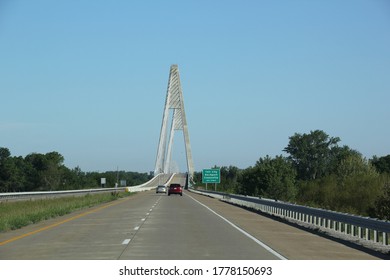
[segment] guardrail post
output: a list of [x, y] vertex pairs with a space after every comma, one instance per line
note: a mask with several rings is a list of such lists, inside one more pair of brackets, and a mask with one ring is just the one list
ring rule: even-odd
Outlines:
[[383, 245], [389, 245], [388, 240], [388, 234], [385, 232], [382, 233], [382, 238], [383, 240], [382, 241]]
[[379, 238], [379, 232], [376, 230], [373, 231], [374, 237], [374, 242], [378, 242]]
[[371, 240], [370, 231], [367, 227], [365, 230], [366, 238], [366, 240]]

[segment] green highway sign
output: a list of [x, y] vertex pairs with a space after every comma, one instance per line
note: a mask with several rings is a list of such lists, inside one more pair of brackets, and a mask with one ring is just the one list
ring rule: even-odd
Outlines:
[[202, 183], [220, 183], [220, 169], [203, 169], [202, 172]]

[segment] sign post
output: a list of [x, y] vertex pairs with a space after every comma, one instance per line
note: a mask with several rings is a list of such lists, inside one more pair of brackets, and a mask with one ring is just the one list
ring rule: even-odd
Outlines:
[[106, 184], [106, 178], [101, 178], [101, 187], [104, 188]]
[[216, 185], [220, 183], [220, 169], [203, 169], [202, 172], [202, 183], [206, 183], [206, 191], [207, 189], [208, 183], [214, 183], [215, 185], [215, 191], [216, 189]]

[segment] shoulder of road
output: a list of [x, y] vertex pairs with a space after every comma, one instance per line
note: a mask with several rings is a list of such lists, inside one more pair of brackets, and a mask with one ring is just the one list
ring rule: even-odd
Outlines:
[[241, 208], [208, 196], [187, 192], [191, 196], [222, 216], [267, 245], [288, 259], [303, 260], [363, 260], [390, 259], [390, 256], [363, 247], [350, 242], [336, 239], [318, 232], [285, 222], [280, 221], [276, 222], [272, 217], [267, 216]]

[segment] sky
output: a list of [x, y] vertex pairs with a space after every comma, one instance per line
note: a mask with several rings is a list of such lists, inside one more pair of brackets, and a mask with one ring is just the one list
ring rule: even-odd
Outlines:
[[[71, 169], [78, 166], [84, 171], [121, 170], [147, 172], [154, 171], [170, 66], [176, 63], [179, 68], [195, 170], [219, 166], [235, 166], [242, 168], [253, 166], [260, 157], [282, 155], [292, 135], [320, 129], [332, 137], [340, 137], [339, 145], [347, 145], [367, 158], [390, 155], [390, 2], [386, 0], [332, 0], [322, 1], [300, 0], [295, 1], [231, 0], [158, 1], [136, 0], [97, 1], [77, 0], [0, 0], [0, 147], [7, 147], [13, 156], [25, 156], [31, 153], [59, 152], [65, 159], [64, 164]], [[172, 158], [182, 171], [186, 171], [183, 134], [179, 130], [175, 135], [175, 146]]]

